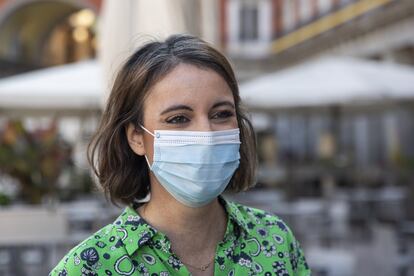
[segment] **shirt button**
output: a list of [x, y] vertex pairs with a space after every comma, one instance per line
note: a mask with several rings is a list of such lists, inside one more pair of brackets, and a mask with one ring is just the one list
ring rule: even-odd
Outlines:
[[156, 133], [156, 138], [160, 138], [160, 133]]

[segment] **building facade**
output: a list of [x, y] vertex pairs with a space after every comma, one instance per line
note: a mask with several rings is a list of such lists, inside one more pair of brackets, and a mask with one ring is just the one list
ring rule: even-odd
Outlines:
[[253, 0], [219, 0], [220, 25], [219, 32], [220, 42], [223, 48], [230, 54], [240, 70], [242, 79], [252, 77], [267, 71], [273, 71], [300, 62], [315, 55], [331, 53], [348, 55], [380, 60], [391, 60], [401, 63], [414, 64], [414, 43], [413, 39], [414, 21], [414, 2], [405, 0]]
[[101, 0], [80, 0], [48, 1], [24, 0], [20, 1], [0, 0], [0, 77], [11, 75], [39, 68], [73, 62], [94, 57], [97, 49], [96, 34], [96, 26], [97, 18], [102, 2]]

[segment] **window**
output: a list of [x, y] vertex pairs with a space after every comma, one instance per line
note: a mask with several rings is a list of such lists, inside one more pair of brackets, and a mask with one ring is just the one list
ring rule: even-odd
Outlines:
[[283, 24], [284, 28], [283, 28], [285, 32], [291, 31], [295, 26], [295, 10], [293, 1], [289, 0], [285, 0], [283, 3], [283, 14], [282, 12], [283, 20]]
[[239, 40], [242, 41], [246, 41], [257, 40], [259, 35], [258, 24], [258, 7], [255, 5], [249, 5], [243, 4], [240, 8], [240, 18], [239, 25], [240, 23], [239, 30], [240, 30], [239, 35]]
[[272, 20], [273, 12], [271, 0], [228, 0], [227, 13], [228, 35], [229, 37], [228, 50], [232, 55], [247, 56], [254, 58], [262, 56], [266, 56], [269, 52], [273, 29]]
[[318, 7], [319, 15], [322, 15], [327, 13], [331, 10], [332, 6], [332, 0], [318, 0]]
[[299, 0], [300, 7], [299, 5], [300, 13], [300, 21], [301, 23], [306, 22], [310, 20], [312, 16], [312, 1], [306, 0], [301, 0], [300, 2]]

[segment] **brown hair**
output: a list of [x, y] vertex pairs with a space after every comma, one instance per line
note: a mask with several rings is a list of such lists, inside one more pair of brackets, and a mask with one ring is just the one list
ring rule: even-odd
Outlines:
[[119, 203], [130, 204], [136, 199], [142, 199], [146, 197], [150, 189], [149, 170], [145, 158], [134, 153], [128, 143], [126, 135], [126, 127], [131, 123], [137, 126], [143, 123], [143, 104], [151, 86], [175, 68], [178, 64], [183, 63], [189, 64], [214, 71], [223, 77], [233, 93], [241, 142], [240, 153], [241, 157], [239, 167], [234, 174], [227, 188], [236, 192], [246, 190], [253, 185], [256, 166], [256, 144], [254, 131], [245, 111], [242, 107], [235, 75], [228, 61], [222, 54], [207, 43], [200, 39], [189, 35], [174, 35], [161, 42], [153, 42], [147, 43], [130, 56], [118, 73], [113, 86], [100, 122], [98, 129], [88, 147], [88, 159], [107, 197], [115, 204]]

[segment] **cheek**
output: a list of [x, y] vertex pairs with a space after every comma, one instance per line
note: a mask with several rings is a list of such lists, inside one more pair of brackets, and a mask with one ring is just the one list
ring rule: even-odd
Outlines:
[[238, 128], [239, 126], [238, 120], [236, 117], [233, 121], [233, 126], [234, 128]]
[[231, 120], [231, 124], [232, 128], [239, 128], [239, 121], [241, 120], [239, 116], [237, 115], [233, 117], [233, 120]]
[[144, 141], [145, 153], [147, 157], [151, 164], [152, 164], [153, 158], [154, 149], [153, 145], [154, 141], [153, 137], [149, 135], [145, 135], [144, 137]]

